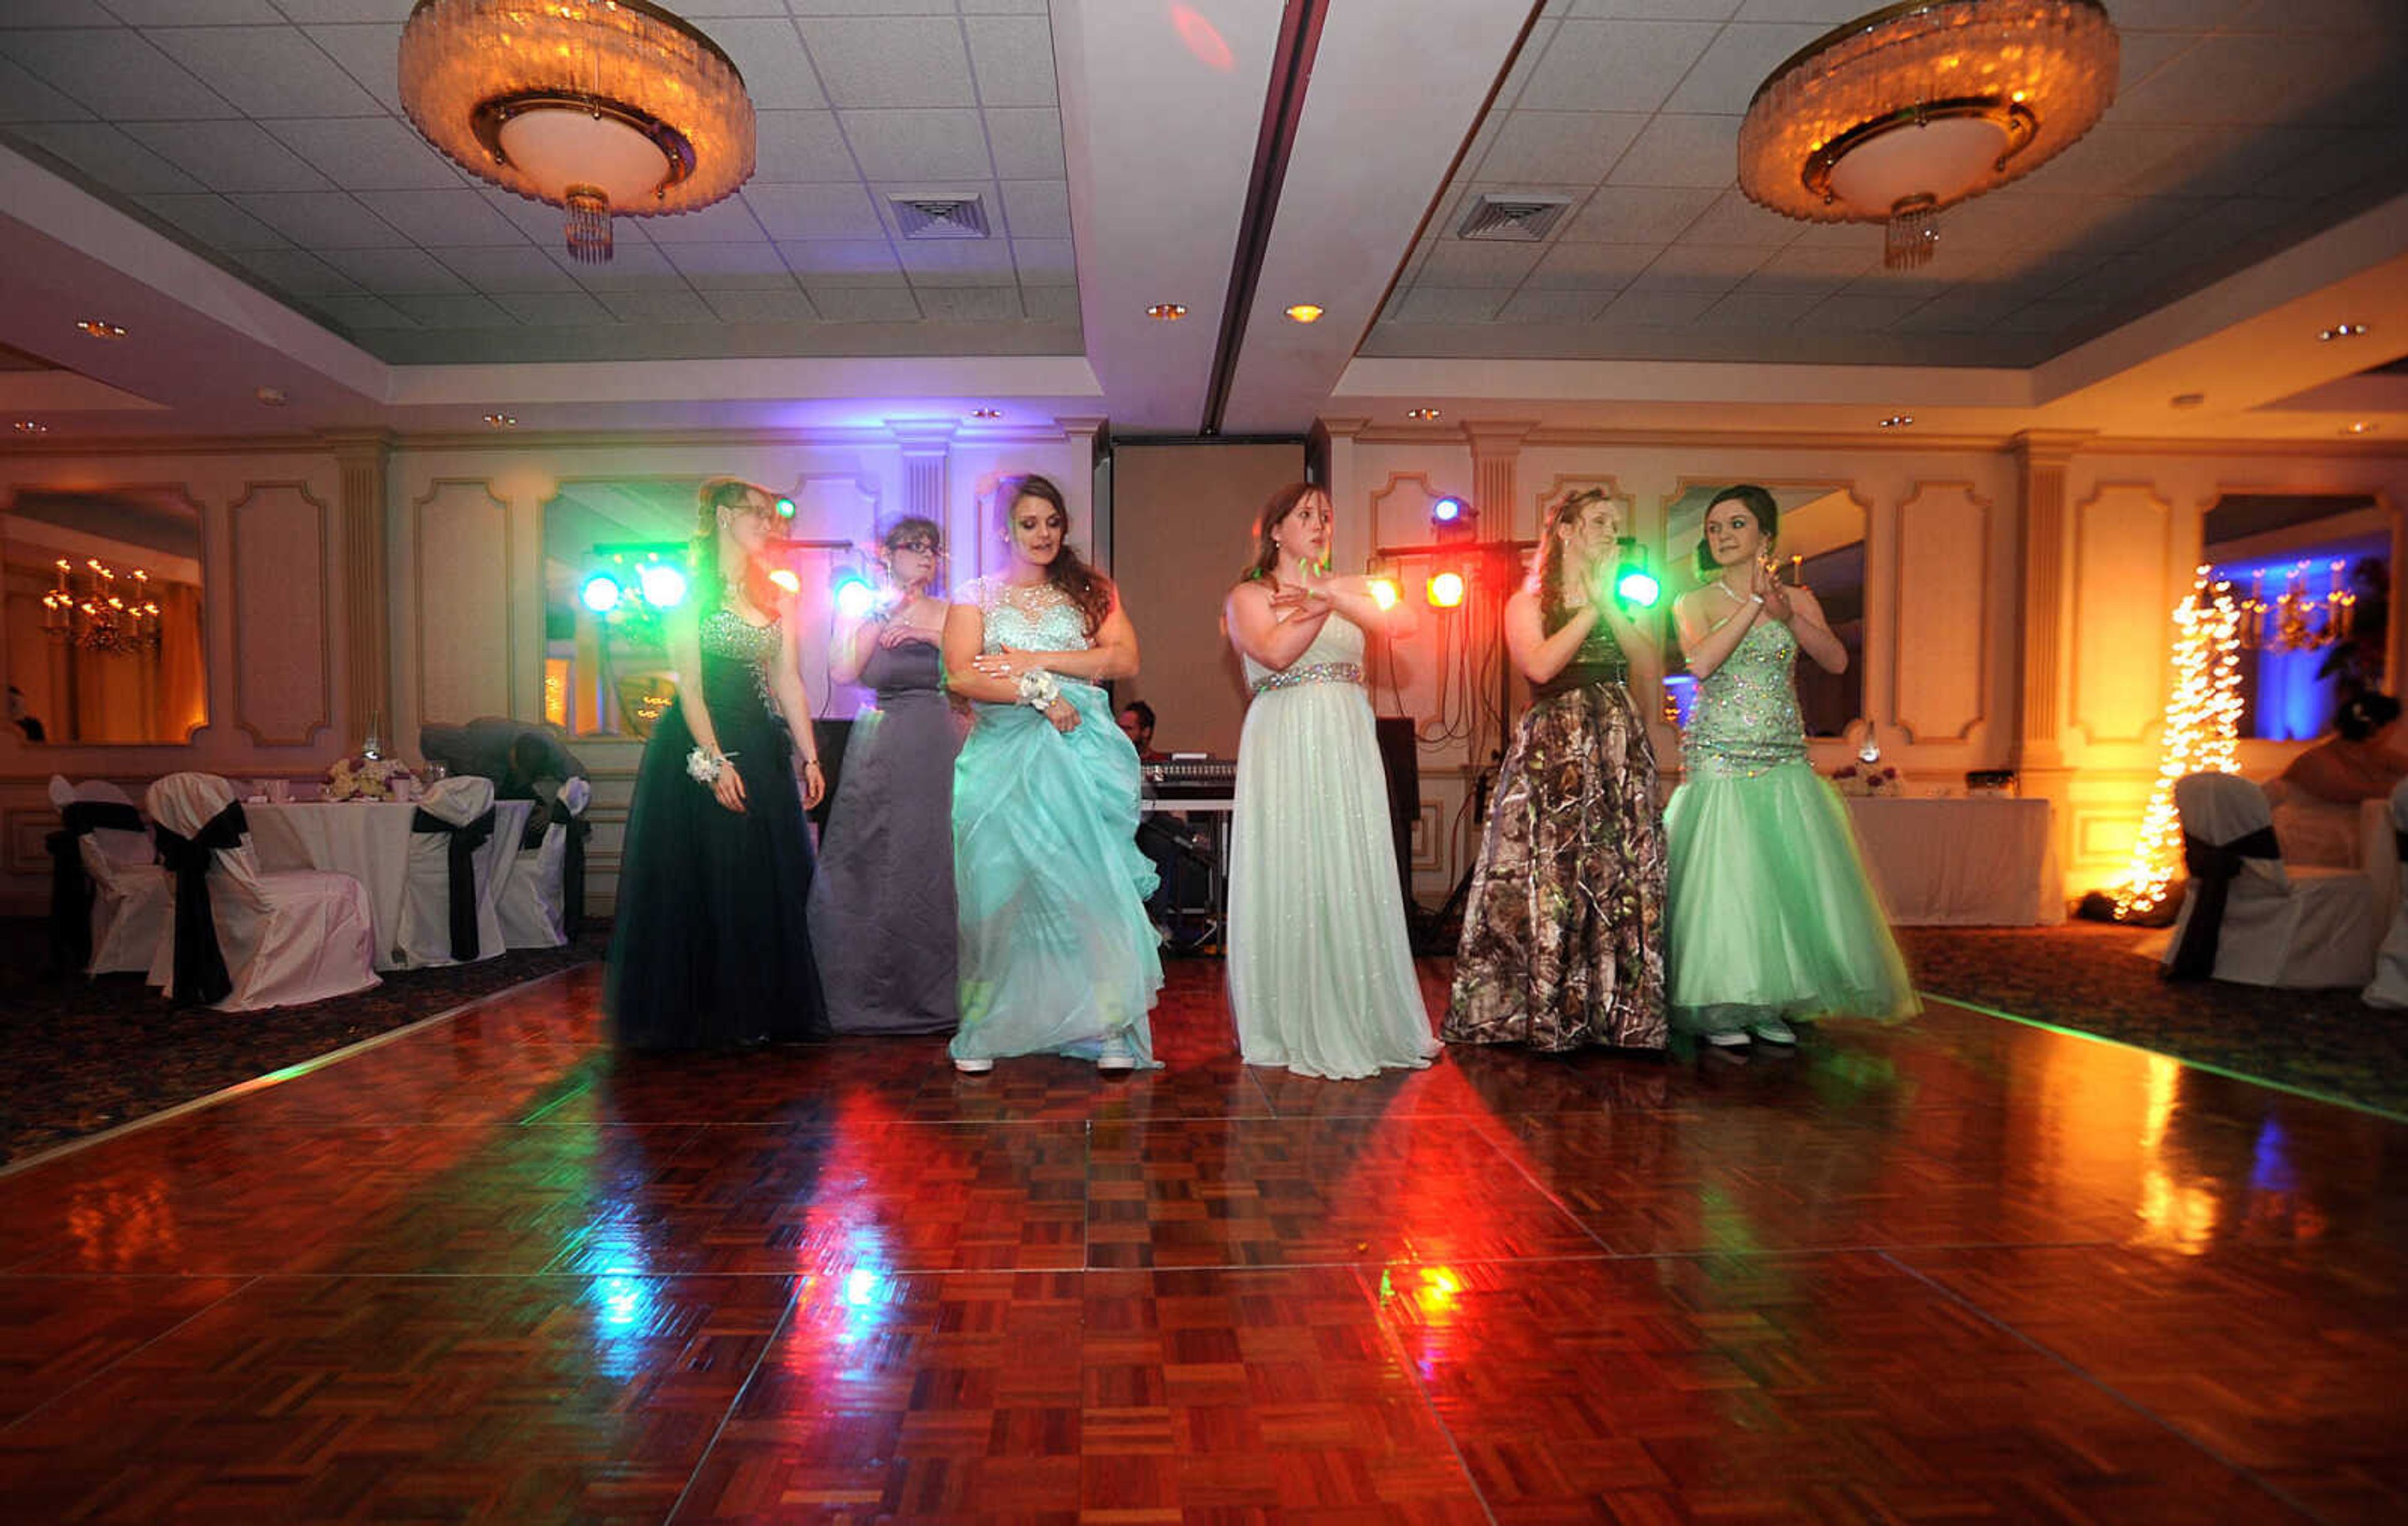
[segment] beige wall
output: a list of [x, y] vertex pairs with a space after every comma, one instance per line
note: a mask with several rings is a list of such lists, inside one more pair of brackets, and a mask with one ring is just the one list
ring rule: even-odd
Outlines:
[[1235, 757], [1247, 698], [1239, 663], [1221, 629], [1222, 605], [1251, 550], [1250, 526], [1264, 503], [1278, 488], [1304, 478], [1302, 445], [1117, 445], [1112, 461], [1113, 573], [1140, 637], [1141, 672], [1136, 680], [1115, 687], [1120, 700], [1144, 699], [1157, 711], [1156, 749]]

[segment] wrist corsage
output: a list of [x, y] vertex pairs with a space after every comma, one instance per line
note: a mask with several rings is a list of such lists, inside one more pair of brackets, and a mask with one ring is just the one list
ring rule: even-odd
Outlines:
[[686, 763], [686, 771], [691, 778], [707, 786], [714, 785], [731, 756], [697, 746], [690, 751]]
[[1021, 674], [1017, 681], [1017, 692], [1020, 702], [1039, 711], [1046, 711], [1060, 696], [1059, 683], [1052, 674], [1042, 669], [1030, 669]]

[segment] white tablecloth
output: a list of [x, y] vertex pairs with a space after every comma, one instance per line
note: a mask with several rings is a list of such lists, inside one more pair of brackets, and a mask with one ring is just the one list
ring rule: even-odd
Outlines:
[[1900, 925], [2029, 925], [2060, 923], [2066, 917], [2062, 876], [2055, 852], [2050, 801], [1978, 796], [1964, 798], [1849, 797], [1846, 802], [1857, 837], [1893, 921]]
[[[244, 807], [262, 870], [315, 869], [341, 872], [360, 880], [368, 893], [378, 969], [394, 969], [408, 866], [410, 822], [418, 806], [411, 804], [350, 801], [334, 803], [248, 804]], [[491, 893], [498, 895], [515, 863], [519, 843], [536, 802], [523, 800], [495, 802], [495, 831], [480, 852], [482, 864], [492, 880]]]

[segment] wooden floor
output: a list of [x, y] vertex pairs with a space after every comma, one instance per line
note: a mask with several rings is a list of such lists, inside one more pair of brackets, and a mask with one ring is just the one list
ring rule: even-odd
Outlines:
[[974, 1520], [996, 1521], [2386, 1521], [2408, 1520], [2408, 1129], [2102, 1044], [1942, 1008], [1899, 1031], [1827, 1031], [1795, 1057], [1738, 1065], [1454, 1049], [1431, 1071], [1332, 1085], [1239, 1065], [1213, 963], [1183, 963], [1155, 1020], [1168, 1070], [1120, 1082], [1052, 1060], [957, 1077], [923, 1039], [684, 1060], [621, 1059], [597, 1043], [595, 970], [556, 977], [337, 1062], [0, 1177], [0, 1519], [29, 1522]]

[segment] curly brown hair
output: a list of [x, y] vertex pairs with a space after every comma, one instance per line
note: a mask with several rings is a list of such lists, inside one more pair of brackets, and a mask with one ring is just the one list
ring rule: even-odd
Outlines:
[[1540, 552], [1534, 560], [1526, 588], [1538, 595], [1543, 630], [1555, 630], [1564, 608], [1562, 579], [1564, 536], [1591, 505], [1600, 502], [1612, 503], [1612, 495], [1601, 488], [1589, 488], [1568, 494], [1548, 515], [1542, 534]]
[[1032, 473], [1004, 478], [998, 485], [996, 497], [997, 521], [1009, 539], [1015, 506], [1022, 498], [1036, 497], [1061, 513], [1066, 535], [1047, 571], [1047, 581], [1068, 596], [1082, 613], [1087, 634], [1092, 639], [1112, 610], [1115, 595], [1111, 579], [1081, 558], [1068, 541], [1071, 517], [1062, 490], [1044, 476]]

